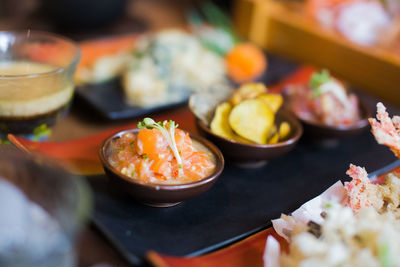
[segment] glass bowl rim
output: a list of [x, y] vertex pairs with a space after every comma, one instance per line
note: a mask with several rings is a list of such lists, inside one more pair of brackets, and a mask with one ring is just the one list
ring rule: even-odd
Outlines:
[[62, 72], [70, 67], [78, 64], [81, 58], [81, 50], [76, 42], [71, 39], [58, 34], [42, 31], [31, 30], [19, 31], [15, 31], [11, 30], [9, 31], [0, 31], [0, 36], [6, 35], [19, 36], [23, 37], [27, 35], [31, 36], [31, 35], [44, 37], [45, 38], [63, 42], [67, 43], [73, 47], [74, 51], [74, 55], [70, 61], [64, 66], [55, 68], [51, 70], [46, 72], [25, 74], [11, 75], [6, 75], [0, 74], [0, 80], [22, 78], [34, 78], [42, 76], [52, 75], [53, 74]]

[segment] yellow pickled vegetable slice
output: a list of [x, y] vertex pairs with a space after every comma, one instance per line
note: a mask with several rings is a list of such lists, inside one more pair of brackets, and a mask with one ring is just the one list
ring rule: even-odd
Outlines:
[[267, 93], [267, 89], [264, 84], [260, 83], [247, 83], [243, 85], [233, 94], [233, 95], [231, 99], [231, 104], [235, 106], [236, 105], [245, 100], [255, 98], [261, 94], [263, 94]]
[[228, 121], [229, 115], [231, 111], [232, 107], [230, 103], [226, 102], [221, 103], [216, 109], [215, 114], [211, 122], [210, 127], [211, 131], [220, 136], [225, 138], [232, 139], [236, 141], [245, 143], [249, 143], [251, 142], [235, 134], [231, 128]]
[[279, 140], [283, 140], [287, 138], [290, 133], [291, 129], [290, 125], [289, 123], [285, 121], [280, 124], [279, 131]]
[[262, 94], [261, 96], [260, 94], [257, 98], [261, 100], [275, 113], [277, 112], [282, 105], [283, 101], [283, 97], [279, 94]]
[[233, 130], [240, 136], [260, 144], [266, 144], [269, 132], [271, 128], [274, 124], [274, 114], [261, 100], [257, 99], [251, 99], [243, 101], [239, 104], [233, 108], [229, 116], [229, 123]]
[[278, 132], [277, 126], [275, 124], [273, 125], [272, 126], [269, 131], [267, 139], [269, 140], [271, 138]]
[[268, 144], [277, 144], [279, 140], [279, 133], [277, 132], [269, 139]]

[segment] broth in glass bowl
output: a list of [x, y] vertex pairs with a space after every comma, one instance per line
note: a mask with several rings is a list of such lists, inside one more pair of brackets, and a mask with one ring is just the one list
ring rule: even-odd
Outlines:
[[0, 32], [0, 137], [1, 141], [7, 140], [7, 134], [11, 133], [38, 141], [46, 139], [50, 134], [52, 126], [67, 113], [74, 91], [74, 73], [80, 58], [80, 51], [78, 46], [70, 40], [57, 35], [43, 32], [25, 31], [27, 32]]

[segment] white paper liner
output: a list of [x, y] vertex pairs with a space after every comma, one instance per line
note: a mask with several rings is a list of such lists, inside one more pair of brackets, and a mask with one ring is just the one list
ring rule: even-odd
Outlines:
[[[280, 218], [278, 219], [272, 220], [273, 228], [277, 233], [288, 241], [290, 238], [288, 234], [293, 230], [295, 224], [301, 223], [306, 225], [309, 221], [313, 221], [319, 224], [323, 222], [321, 215], [323, 211], [323, 203], [335, 202], [344, 205], [347, 203], [347, 193], [345, 188], [341, 181], [338, 181], [320, 195], [303, 204], [302, 206], [292, 213], [291, 218], [294, 220], [284, 220]], [[267, 239], [263, 257], [264, 261], [264, 267], [279, 267], [280, 247], [279, 242], [274, 237], [270, 236]]]

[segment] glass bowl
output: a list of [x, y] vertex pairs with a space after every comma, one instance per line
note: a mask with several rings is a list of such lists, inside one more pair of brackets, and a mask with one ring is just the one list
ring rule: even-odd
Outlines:
[[80, 58], [80, 49], [73, 41], [51, 33], [28, 31], [21, 32], [0, 31], [0, 140], [5, 141], [8, 133], [12, 133], [29, 139], [38, 141], [46, 139], [50, 134], [52, 126], [67, 113], [73, 96], [74, 88], [74, 73]]
[[91, 209], [91, 195], [89, 189], [84, 180], [67, 172], [53, 164], [47, 159], [35, 156], [31, 157], [9, 145], [0, 145], [0, 266], [8, 267], [47, 266], [71, 267], [76, 265], [75, 245], [78, 234], [89, 217]]

